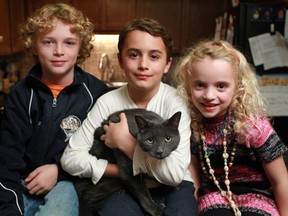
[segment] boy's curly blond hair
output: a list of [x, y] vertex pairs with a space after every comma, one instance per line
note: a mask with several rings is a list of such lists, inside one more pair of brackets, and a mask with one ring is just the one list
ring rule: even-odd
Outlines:
[[258, 117], [266, 116], [266, 105], [265, 100], [259, 90], [259, 87], [256, 75], [254, 69], [247, 61], [243, 54], [226, 41], [217, 41], [206, 39], [195, 44], [181, 60], [177, 66], [174, 74], [178, 91], [184, 98], [187, 102], [191, 112], [191, 123], [194, 139], [199, 141], [199, 127], [202, 127], [202, 115], [193, 104], [191, 97], [189, 78], [193, 71], [193, 64], [206, 58], [225, 60], [230, 64], [234, 71], [237, 79], [236, 81], [237, 89], [230, 105], [230, 109], [233, 111], [235, 124], [234, 129], [236, 133], [245, 133]]
[[[33, 54], [33, 47], [39, 34], [46, 33], [52, 30], [54, 26], [53, 22], [56, 18], [66, 23], [72, 25], [71, 32], [78, 33], [81, 41], [81, 45], [76, 63], [78, 64], [83, 62], [86, 58], [90, 56], [93, 46], [91, 43], [93, 36], [94, 25], [88, 20], [88, 18], [84, 16], [82, 12], [71, 6], [67, 4], [61, 3], [57, 3], [55, 4], [48, 4], [39, 9], [34, 12], [32, 16], [28, 18], [26, 22], [19, 28], [20, 38], [24, 41], [24, 46], [29, 52]], [[37, 63], [39, 62], [37, 56], [33, 56]]]

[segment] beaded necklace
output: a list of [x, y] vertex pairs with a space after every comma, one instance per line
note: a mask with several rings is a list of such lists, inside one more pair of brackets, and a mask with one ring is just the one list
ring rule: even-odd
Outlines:
[[[221, 195], [226, 198], [226, 199], [229, 203], [230, 207], [233, 209], [235, 216], [241, 216], [241, 213], [239, 209], [236, 205], [232, 197], [232, 193], [230, 189], [229, 173], [229, 169], [232, 167], [234, 158], [235, 156], [237, 146], [237, 142], [235, 142], [233, 148], [231, 152], [231, 155], [229, 163], [228, 162], [229, 155], [227, 151], [227, 142], [226, 137], [228, 133], [227, 128], [227, 114], [225, 117], [222, 127], [220, 131], [220, 132], [216, 138], [213, 143], [217, 142], [220, 138], [223, 133], [223, 152], [222, 156], [224, 160], [224, 184], [226, 185], [227, 191], [223, 190], [220, 185], [218, 180], [214, 174], [215, 172], [211, 165], [209, 157], [208, 148], [207, 144], [205, 140], [205, 136], [202, 128], [202, 133], [200, 133], [200, 136], [203, 146], [199, 142], [199, 148], [201, 164], [202, 169], [205, 174], [213, 181], [216, 186], [220, 191]], [[205, 165], [205, 161], [209, 169], [207, 172]], [[204, 151], [204, 156], [203, 154]]]

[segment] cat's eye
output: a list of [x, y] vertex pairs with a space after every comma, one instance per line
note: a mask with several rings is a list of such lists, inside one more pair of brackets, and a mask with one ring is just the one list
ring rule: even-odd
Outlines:
[[168, 136], [165, 138], [165, 142], [169, 142], [167, 143], [171, 142], [172, 138]]
[[152, 138], [148, 138], [147, 141], [149, 144], [153, 144], [154, 143], [154, 139]]

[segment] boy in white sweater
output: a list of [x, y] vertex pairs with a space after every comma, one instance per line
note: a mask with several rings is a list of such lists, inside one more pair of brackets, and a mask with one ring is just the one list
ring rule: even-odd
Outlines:
[[[198, 215], [196, 202], [194, 196], [194, 187], [191, 174], [188, 168], [190, 161], [190, 137], [191, 133], [190, 124], [190, 117], [184, 101], [177, 94], [174, 88], [161, 82], [163, 75], [168, 72], [171, 64], [172, 38], [158, 22], [150, 19], [143, 18], [131, 21], [120, 33], [118, 47], [119, 52], [118, 56], [119, 64], [125, 72], [128, 84], [101, 97], [88, 115], [82, 126], [71, 138], [61, 160], [63, 168], [72, 175], [90, 178], [95, 185], [102, 176], [109, 177], [119, 177], [119, 172], [117, 164], [111, 164], [104, 160], [93, 156], [88, 153], [93, 143], [93, 135], [96, 128], [100, 126], [102, 121], [115, 111], [133, 108], [143, 108], [156, 112], [166, 120], [178, 111], [182, 112], [179, 130], [181, 137], [179, 147], [168, 157], [162, 160], [150, 158], [136, 145], [136, 140], [130, 135], [125, 114], [120, 115], [121, 123], [112, 123], [105, 128], [106, 135], [102, 137], [108, 147], [113, 148], [118, 148], [133, 160], [133, 167], [134, 175], [142, 173], [147, 174], [155, 179], [150, 185], [153, 198], [158, 202], [165, 203], [164, 215], [183, 216]], [[104, 215], [134, 215], [147, 215], [144, 211], [128, 192], [111, 196], [111, 197], [97, 213]], [[166, 190], [167, 186], [172, 186], [170, 190]]]

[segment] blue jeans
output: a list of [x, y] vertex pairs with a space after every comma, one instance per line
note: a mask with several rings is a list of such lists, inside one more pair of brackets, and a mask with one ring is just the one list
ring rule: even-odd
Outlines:
[[[164, 216], [198, 216], [197, 205], [194, 195], [195, 188], [193, 182], [184, 181], [176, 187], [161, 186], [156, 188], [150, 189], [150, 193], [156, 202], [165, 204]], [[143, 216], [148, 215], [134, 199], [127, 193], [121, 193], [112, 196], [104, 205], [103, 208], [98, 211], [99, 216]]]
[[51, 191], [44, 196], [32, 196], [27, 193], [23, 194], [24, 208], [24, 216], [63, 216], [79, 216], [79, 210], [78, 197], [74, 187], [73, 183], [69, 181], [59, 181], [54, 187]]

